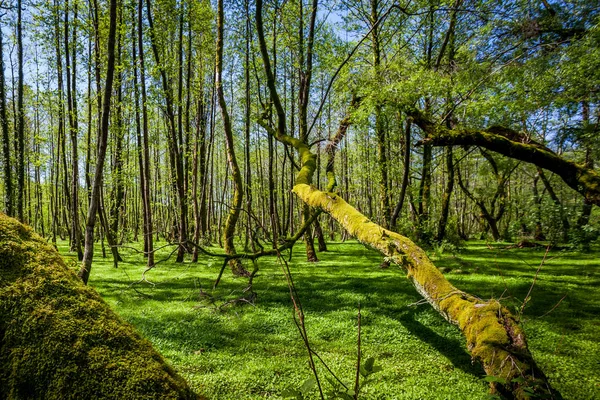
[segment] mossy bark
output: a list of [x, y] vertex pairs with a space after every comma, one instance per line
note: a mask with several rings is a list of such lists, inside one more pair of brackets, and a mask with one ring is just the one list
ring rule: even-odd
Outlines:
[[[524, 334], [515, 317], [496, 301], [483, 301], [454, 287], [431, 262], [423, 250], [407, 238], [372, 222], [335, 193], [320, 191], [311, 184], [316, 165], [316, 157], [305, 142], [287, 135], [285, 127], [285, 114], [277, 93], [264, 37], [262, 15], [262, 0], [256, 0], [256, 25], [269, 91], [278, 116], [278, 128], [271, 127], [263, 117], [257, 120], [267, 132], [281, 142], [291, 146], [299, 153], [302, 163], [292, 191], [307, 205], [329, 214], [335, 219], [352, 235], [365, 244], [378, 250], [392, 261], [403, 267], [419, 293], [446, 319], [460, 328], [467, 340], [467, 346], [473, 358], [481, 362], [487, 374], [496, 380], [490, 384], [492, 390], [509, 398], [528, 399], [535, 395], [549, 395], [553, 398], [560, 399], [560, 394], [551, 388], [542, 372], [536, 365], [528, 350]], [[331, 146], [327, 172], [328, 188], [335, 188], [335, 176], [333, 166], [336, 146]], [[342, 135], [334, 139], [339, 143]]]
[[[222, 79], [223, 61], [223, 38], [224, 22], [223, 1], [218, 1], [217, 26], [216, 65], [215, 83], [217, 96], [222, 116], [224, 128], [227, 158], [228, 164], [232, 172], [233, 184], [233, 188], [232, 203], [226, 221], [222, 237], [226, 254], [235, 256], [236, 252], [234, 241], [235, 229], [241, 212], [243, 196], [243, 186], [241, 173], [235, 152], [235, 146], [233, 140], [233, 132], [224, 94]], [[231, 259], [230, 266], [234, 274], [240, 276], [247, 276], [250, 274], [245, 269], [239, 259]]]
[[479, 146], [518, 160], [527, 162], [548, 170], [561, 177], [566, 184], [584, 196], [588, 203], [600, 206], [600, 174], [588, 167], [567, 160], [559, 156], [550, 149], [528, 138], [513, 130], [502, 127], [491, 127], [486, 130], [464, 129], [449, 129], [435, 124], [424, 116], [421, 112], [413, 109], [406, 112], [427, 135], [426, 139], [419, 143], [423, 145], [444, 146], [460, 145], [465, 146]]
[[494, 300], [484, 301], [454, 287], [433, 264], [422, 249], [413, 243], [410, 239], [375, 224], [336, 194], [317, 190], [312, 186], [304, 184], [297, 184], [292, 191], [303, 201], [313, 207], [328, 213], [344, 227], [348, 232], [364, 244], [374, 248], [404, 269], [418, 292], [448, 321], [458, 326], [465, 336], [468, 349], [474, 359], [480, 361], [487, 375], [495, 377], [498, 381], [491, 384], [494, 392], [500, 393], [509, 398], [526, 399], [532, 397], [527, 391], [537, 394], [550, 394], [556, 398], [561, 398], [549, 385], [544, 375], [536, 365], [527, 347], [524, 333], [517, 320], [509, 311]]
[[123, 399], [198, 399], [187, 384], [143, 338], [130, 325], [119, 318], [92, 288], [86, 287], [73, 271], [68, 268], [58, 253], [30, 228], [0, 213], [0, 398], [7, 399], [70, 399], [106, 398]]

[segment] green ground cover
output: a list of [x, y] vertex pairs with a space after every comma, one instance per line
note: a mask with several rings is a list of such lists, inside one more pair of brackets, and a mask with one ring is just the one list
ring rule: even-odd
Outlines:
[[[254, 305], [223, 304], [242, 295], [246, 280], [233, 278], [227, 271], [217, 291], [210, 290], [221, 265], [220, 260], [204, 259], [199, 263], [175, 264], [174, 258], [159, 265], [146, 275], [151, 283], [130, 284], [139, 280], [144, 268], [144, 260], [138, 253], [122, 248], [124, 260], [116, 270], [111, 260], [96, 256], [90, 282], [115, 311], [138, 328], [190, 383], [196, 391], [214, 399], [235, 399], [280, 398], [286, 388], [298, 388], [311, 375], [307, 361], [307, 354], [292, 318], [292, 307], [281, 266], [272, 258], [260, 260], [254, 288], [258, 296]], [[484, 399], [488, 397], [481, 367], [472, 364], [460, 332], [444, 320], [426, 304], [419, 304], [421, 299], [399, 268], [379, 269], [381, 257], [356, 242], [331, 243], [329, 252], [320, 254], [321, 262], [315, 264], [305, 263], [299, 247], [290, 265], [305, 312], [308, 335], [314, 348], [341, 380], [349, 384], [353, 381], [356, 352], [357, 303], [361, 304], [363, 357], [373, 357], [382, 368], [363, 389], [361, 399]], [[600, 251], [591, 252], [551, 251], [541, 269], [522, 317], [532, 353], [555, 387], [568, 399], [600, 399]], [[473, 242], [458, 253], [431, 253], [435, 263], [457, 287], [483, 298], [499, 298], [514, 310], [520, 310], [546, 249], [507, 249], [507, 244], [489, 244]], [[157, 260], [166, 257], [169, 249], [157, 253]], [[72, 259], [63, 243], [60, 252]], [[322, 379], [328, 374], [320, 367]], [[310, 398], [317, 398], [314, 389]]]

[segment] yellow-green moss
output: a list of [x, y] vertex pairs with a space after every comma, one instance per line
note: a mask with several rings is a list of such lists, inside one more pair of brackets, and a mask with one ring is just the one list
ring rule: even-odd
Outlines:
[[532, 376], [542, 374], [535, 365], [527, 349], [523, 333], [514, 318], [496, 301], [484, 302], [454, 287], [433, 264], [422, 249], [407, 238], [394, 232], [387, 230], [372, 222], [361, 213], [334, 193], [320, 191], [310, 185], [298, 183], [294, 186], [293, 191], [306, 204], [329, 213], [336, 220], [352, 235], [365, 244], [378, 250], [406, 270], [415, 287], [431, 305], [452, 323], [457, 324], [465, 336], [468, 348], [474, 359], [480, 361], [488, 375], [499, 377], [508, 382], [503, 386], [497, 383], [492, 383], [493, 389], [505, 394], [509, 393], [517, 398], [528, 398], [528, 394], [521, 389], [529, 383], [516, 383], [511, 380], [517, 377], [526, 377], [528, 382]]
[[187, 384], [137, 332], [115, 314], [93, 289], [84, 286], [74, 273], [68, 269], [56, 251], [29, 228], [0, 213], [0, 398], [7, 399], [70, 399], [101, 398], [124, 399], [198, 399]]

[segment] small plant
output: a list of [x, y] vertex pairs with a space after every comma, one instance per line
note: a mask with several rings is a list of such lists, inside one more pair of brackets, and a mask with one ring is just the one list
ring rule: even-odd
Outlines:
[[282, 398], [293, 398], [299, 400], [303, 400], [308, 393], [313, 390], [317, 382], [314, 377], [310, 377], [298, 388], [288, 388], [282, 392]]
[[[352, 385], [347, 385], [342, 382], [328, 369], [332, 377], [325, 377], [332, 389], [326, 392], [327, 398], [331, 399], [356, 400], [361, 389], [369, 382], [372, 375], [382, 370], [381, 366], [375, 365], [375, 358], [370, 357], [360, 364], [359, 370], [359, 374], [362, 378], [359, 383], [352, 388]], [[309, 377], [299, 388], [289, 388], [282, 392], [282, 398], [291, 398], [299, 400], [303, 400], [315, 387], [318, 381], [313, 377]]]

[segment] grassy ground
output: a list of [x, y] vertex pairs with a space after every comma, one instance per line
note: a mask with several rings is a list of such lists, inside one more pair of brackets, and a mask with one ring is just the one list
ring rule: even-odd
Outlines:
[[[241, 296], [247, 281], [234, 278], [227, 271], [217, 291], [210, 290], [220, 267], [220, 260], [204, 259], [199, 264], [175, 264], [174, 259], [160, 264], [146, 276], [154, 284], [140, 283], [131, 287], [132, 282], [139, 281], [145, 262], [139, 254], [123, 249], [124, 260], [116, 270], [110, 260], [96, 256], [90, 282], [122, 317], [135, 325], [188, 380], [198, 392], [215, 399], [254, 399], [266, 397], [279, 398], [286, 388], [299, 388], [311, 375], [307, 361], [307, 354], [293, 321], [291, 303], [281, 267], [272, 259], [262, 259], [254, 287], [258, 297], [254, 305], [222, 305], [227, 301]], [[379, 269], [380, 256], [354, 242], [329, 244], [330, 252], [320, 254], [321, 262], [314, 264], [304, 263], [300, 247], [290, 265], [305, 312], [308, 334], [313, 347], [346, 385], [353, 382], [356, 353], [357, 303], [362, 305], [362, 348], [364, 357], [374, 357], [382, 368], [364, 388], [361, 399], [486, 399], [487, 391], [480, 367], [472, 364], [460, 332], [444, 320], [426, 304], [417, 304], [420, 298], [399, 268]], [[550, 252], [540, 272], [523, 316], [530, 347], [537, 361], [566, 399], [600, 399], [600, 252], [581, 253], [566, 251]], [[506, 244], [487, 245], [476, 241], [457, 254], [433, 254], [434, 261], [457, 287], [484, 298], [500, 298], [514, 309], [520, 309], [544, 254], [544, 249], [506, 249]], [[318, 392], [314, 388], [309, 397], [316, 398]], [[63, 244], [61, 252], [71, 258]], [[156, 259], [167, 257], [166, 249]], [[328, 374], [320, 367], [322, 379]], [[331, 384], [324, 382], [325, 391]]]

